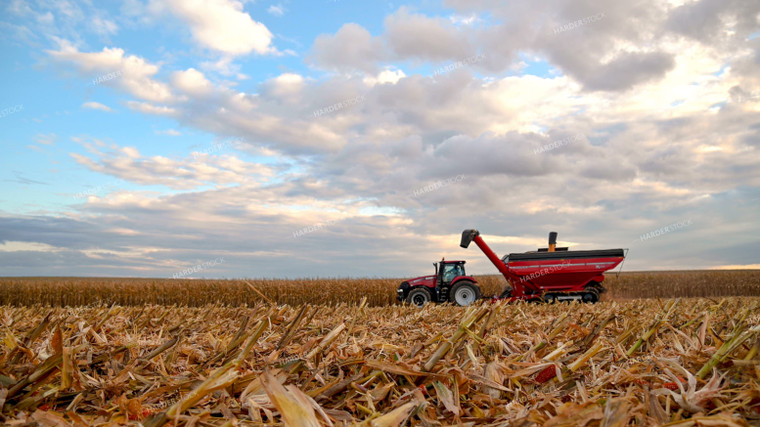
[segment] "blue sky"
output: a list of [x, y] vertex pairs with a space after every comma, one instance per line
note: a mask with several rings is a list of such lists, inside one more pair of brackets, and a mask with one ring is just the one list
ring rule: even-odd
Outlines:
[[[760, 8], [755, 2], [653, 2], [647, 7], [576, 2], [467, 2], [458, 0], [393, 3], [368, 1], [281, 2], [134, 0], [108, 4], [68, 1], [11, 1], [3, 3], [0, 21], [0, 143], [3, 149], [0, 194], [0, 275], [167, 276], [221, 257], [225, 259], [192, 277], [401, 277], [429, 271], [429, 263], [445, 255], [467, 259], [473, 273], [494, 272], [481, 253], [458, 248], [458, 234], [465, 228], [478, 228], [499, 253], [531, 250], [543, 244], [548, 231], [559, 231], [560, 241], [577, 248], [630, 247], [627, 269], [759, 268], [760, 228], [757, 218], [760, 205], [760, 85], [758, 81]], [[654, 239], [642, 239], [648, 232], [687, 222]]]

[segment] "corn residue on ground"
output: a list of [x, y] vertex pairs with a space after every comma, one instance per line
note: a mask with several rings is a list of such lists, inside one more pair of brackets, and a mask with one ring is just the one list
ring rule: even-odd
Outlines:
[[485, 303], [465, 308], [439, 304], [420, 309], [404, 306], [370, 307], [365, 301], [357, 304], [287, 306], [262, 302], [250, 307], [182, 306], [0, 307], [3, 340], [0, 346], [0, 422], [5, 424], [80, 425], [119, 423], [150, 425], [242, 425], [246, 423], [274, 425], [454, 425], [682, 425], [745, 426], [760, 423], [760, 298], [737, 297], [604, 302], [595, 305], [561, 304], [556, 305]]

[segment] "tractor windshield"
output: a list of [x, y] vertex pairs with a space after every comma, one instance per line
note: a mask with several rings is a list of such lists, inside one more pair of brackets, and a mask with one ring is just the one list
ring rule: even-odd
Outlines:
[[464, 275], [464, 270], [462, 264], [448, 264], [443, 267], [443, 283], [449, 283], [456, 277]]

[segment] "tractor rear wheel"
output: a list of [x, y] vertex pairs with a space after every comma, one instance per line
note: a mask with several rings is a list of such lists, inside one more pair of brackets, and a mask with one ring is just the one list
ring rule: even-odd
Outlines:
[[422, 307], [431, 301], [431, 294], [427, 289], [422, 287], [411, 289], [407, 297], [407, 302], [412, 305], [419, 307]]
[[479, 299], [481, 295], [479, 287], [470, 281], [464, 280], [458, 282], [451, 288], [449, 300], [460, 306], [467, 306], [472, 304]]

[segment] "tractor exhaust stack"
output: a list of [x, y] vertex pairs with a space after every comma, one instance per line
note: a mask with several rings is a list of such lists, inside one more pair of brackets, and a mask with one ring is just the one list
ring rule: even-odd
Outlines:
[[549, 234], [548, 247], [548, 252], [555, 252], [558, 232], [550, 232]]

